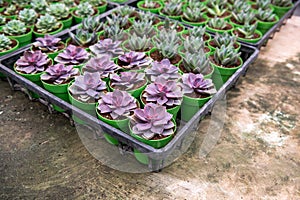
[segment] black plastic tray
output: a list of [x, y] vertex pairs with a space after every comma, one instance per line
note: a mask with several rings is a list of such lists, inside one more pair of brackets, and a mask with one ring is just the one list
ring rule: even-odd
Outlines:
[[[240, 42], [247, 45], [256, 47], [256, 48], [260, 49], [261, 47], [266, 45], [269, 39], [272, 39], [274, 34], [280, 30], [281, 26], [285, 24], [287, 19], [291, 17], [298, 6], [300, 6], [300, 0], [294, 0], [294, 6], [282, 17], [280, 19], [271, 29], [266, 32], [260, 40], [256, 43], [250, 43], [238, 40]], [[137, 2], [139, 1], [133, 1], [129, 3], [128, 4], [128, 5], [136, 8], [139, 10], [141, 10], [137, 8]], [[193, 27], [193, 26], [177, 20], [179, 22], [183, 24], [188, 27]], [[166, 18], [165, 16], [161, 16], [162, 18]], [[209, 31], [207, 32], [209, 32], [214, 35], [215, 34]]]
[[[28, 94], [28, 90], [32, 91], [40, 95], [40, 102], [48, 106], [49, 110], [53, 110], [51, 104], [54, 104], [67, 111], [63, 114], [69, 117], [70, 121], [73, 123], [71, 116], [74, 115], [85, 121], [90, 127], [101, 127], [105, 133], [106, 132], [120, 141], [120, 148], [129, 147], [138, 149], [140, 152], [147, 153], [149, 160], [149, 164], [148, 166], [151, 171], [157, 171], [163, 168], [164, 160], [176, 149], [181, 148], [183, 142], [197, 127], [200, 120], [211, 111], [216, 101], [223, 98], [225, 94], [236, 82], [240, 76], [245, 74], [249, 66], [258, 57], [259, 50], [246, 44], [242, 44], [241, 49], [242, 55], [241, 55], [244, 62], [243, 66], [238, 70], [232, 76], [206, 104], [195, 114], [191, 120], [186, 123], [179, 121], [181, 129], [177, 131], [177, 132], [173, 139], [164, 147], [160, 149], [156, 149], [133, 138], [129, 135], [103, 122], [55, 96], [47, 91], [21, 76], [17, 74], [13, 71], [13, 66], [16, 61], [30, 46], [30, 45], [25, 46], [13, 53], [0, 58], [0, 71], [8, 77], [9, 82], [14, 89], [16, 89], [16, 84], [24, 92]], [[68, 29], [56, 35], [64, 40], [66, 40], [69, 36]], [[104, 17], [111, 13], [110, 12], [102, 15]], [[71, 30], [75, 30], [77, 28], [73, 26]]]

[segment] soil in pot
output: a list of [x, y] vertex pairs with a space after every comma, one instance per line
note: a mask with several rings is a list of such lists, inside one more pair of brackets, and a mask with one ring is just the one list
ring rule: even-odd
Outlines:
[[[154, 51], [150, 52], [150, 57], [154, 60], [159, 61], [159, 62], [165, 58], [156, 48]], [[179, 63], [182, 59], [182, 57], [178, 54], [176, 55], [172, 58], [169, 59], [171, 63], [172, 64], [174, 65]]]

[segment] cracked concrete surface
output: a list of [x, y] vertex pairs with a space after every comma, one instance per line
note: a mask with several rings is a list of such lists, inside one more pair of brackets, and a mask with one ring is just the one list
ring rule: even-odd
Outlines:
[[269, 43], [267, 47], [263, 48], [258, 59], [250, 68], [247, 75], [240, 80], [236, 88], [227, 93], [227, 104], [226, 123], [220, 139], [215, 147], [206, 158], [199, 158], [199, 147], [210, 121], [209, 116], [200, 123], [201, 128], [189, 150], [175, 162], [159, 173], [130, 174], [113, 170], [103, 165], [89, 154], [82, 144], [74, 128], [69, 125], [67, 120], [59, 114], [51, 115], [47, 113], [47, 109], [38, 103], [30, 102], [21, 92], [12, 92], [9, 88], [7, 82], [0, 81], [0, 186], [0, 199], [155, 199], [300, 199], [300, 126], [299, 122], [300, 112], [299, 92], [300, 84], [300, 17], [293, 17]]

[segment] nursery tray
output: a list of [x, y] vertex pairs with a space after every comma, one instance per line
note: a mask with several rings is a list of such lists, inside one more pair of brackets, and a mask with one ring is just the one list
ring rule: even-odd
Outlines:
[[[266, 32], [260, 40], [256, 43], [250, 43], [242, 41], [239, 40], [239, 42], [246, 44], [250, 46], [253, 46], [259, 49], [267, 44], [268, 40], [268, 39], [272, 39], [275, 33], [279, 31], [282, 25], [283, 26], [286, 22], [286, 20], [290, 18], [292, 16], [296, 9], [300, 4], [300, 0], [294, 0], [293, 2], [294, 4], [292, 8], [282, 17], [280, 19], [271, 29]], [[128, 5], [136, 8], [139, 10], [140, 10], [137, 6], [137, 2], [139, 1], [134, 1], [130, 3], [128, 3]], [[194, 27], [190, 25], [178, 20], [175, 20], [183, 24], [188, 27]], [[161, 18], [166, 18], [165, 16], [157, 15], [158, 16]], [[214, 33], [207, 31], [208, 32], [209, 32], [214, 35]]]
[[[103, 131], [109, 134], [118, 140], [120, 145], [118, 146], [122, 149], [128, 149], [131, 151], [135, 149], [139, 150], [140, 152], [147, 153], [149, 161], [148, 166], [150, 171], [158, 171], [163, 168], [166, 160], [176, 159], [174, 152], [183, 148], [183, 144], [188, 140], [191, 133], [196, 131], [200, 120], [205, 116], [210, 113], [217, 101], [223, 99], [226, 92], [235, 85], [240, 76], [245, 75], [249, 65], [255, 61], [258, 55], [259, 50], [252, 46], [243, 43], [240, 51], [242, 52], [241, 56], [244, 62], [243, 66], [233, 74], [230, 78], [207, 103], [187, 122], [183, 122], [178, 117], [177, 122], [180, 126], [172, 140], [167, 145], [160, 149], [156, 149], [137, 140], [125, 133], [88, 114], [74, 106], [62, 100], [46, 90], [21, 76], [17, 74], [13, 71], [13, 66], [17, 59], [19, 59], [23, 52], [29, 49], [31, 45], [28, 45], [10, 54], [1, 57], [0, 62], [0, 72], [6, 75], [9, 82], [14, 89], [19, 89], [27, 94], [31, 91], [38, 94], [40, 96], [39, 101], [47, 106], [52, 113], [53, 109], [51, 104], [55, 104], [65, 110], [63, 114], [69, 118], [70, 122], [74, 123], [71, 116], [74, 115], [86, 122], [88, 127], [101, 127]], [[64, 40], [65, 40], [69, 37], [68, 32], [71, 30], [65, 30], [56, 35]], [[104, 17], [111, 13], [110, 12], [101, 15]], [[71, 31], [75, 31], [76, 27], [72, 27]]]

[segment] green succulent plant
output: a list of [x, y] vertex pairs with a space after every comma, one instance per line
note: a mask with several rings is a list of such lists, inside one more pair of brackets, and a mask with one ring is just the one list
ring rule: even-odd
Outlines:
[[124, 16], [123, 17], [118, 14], [114, 13], [112, 13], [111, 17], [106, 17], [106, 20], [109, 25], [116, 24], [121, 28], [124, 28], [125, 30], [125, 28], [129, 22], [129, 17], [128, 15]]
[[293, 5], [292, 1], [290, 0], [272, 0], [272, 4], [276, 6], [283, 7], [289, 7]]
[[208, 14], [209, 14], [215, 17], [220, 17], [224, 15], [227, 11], [227, 8], [225, 7], [223, 8], [218, 4], [214, 5], [212, 6], [214, 7], [207, 7], [207, 10]]
[[206, 8], [205, 4], [202, 2], [195, 0], [189, 0], [187, 3], [187, 8], [189, 8], [193, 10], [197, 8], [198, 9], [202, 12], [205, 12]]
[[257, 11], [256, 18], [261, 21], [267, 22], [271, 22], [275, 21], [276, 17], [276, 16], [271, 9], [264, 10], [260, 8]]
[[226, 28], [227, 24], [227, 21], [222, 18], [213, 18], [208, 21], [208, 26], [215, 29], [219, 29], [221, 30], [225, 28]]
[[56, 4], [52, 4], [47, 8], [47, 12], [51, 15], [53, 16], [58, 20], [60, 20], [68, 18], [68, 17], [70, 13], [69, 9], [65, 4], [61, 3], [54, 3]]
[[21, 10], [18, 15], [19, 20], [20, 20], [26, 24], [27, 25], [34, 25], [36, 20], [38, 16], [34, 9], [30, 9], [24, 8], [26, 9]]
[[[141, 17], [141, 21], [146, 21], [146, 22], [150, 21], [152, 24], [153, 26], [155, 19], [155, 15], [154, 15], [150, 12], [148, 12], [140, 11], [139, 14]], [[139, 20], [134, 20], [137, 21]]]
[[3, 34], [0, 34], [0, 52], [3, 52], [8, 50], [12, 48], [11, 47], [10, 45], [12, 44], [12, 42], [8, 37]]
[[247, 12], [241, 12], [237, 13], [233, 12], [232, 15], [235, 20], [238, 24], [242, 24], [249, 23], [253, 22], [255, 19], [255, 13], [251, 11]]
[[20, 21], [21, 20], [12, 20], [10, 21], [2, 27], [2, 31], [7, 35], [11, 35], [9, 36], [16, 35], [20, 35], [25, 34], [27, 29], [25, 23]]
[[209, 1], [208, 1], [206, 5], [208, 6], [206, 7], [212, 8], [217, 5], [221, 8], [223, 8], [227, 7], [227, 5], [228, 1], [226, 0], [211, 0]]
[[256, 4], [257, 8], [260, 8], [264, 10], [269, 9], [270, 9], [271, 4], [271, 0], [256, 0]]
[[172, 43], [168, 43], [165, 41], [161, 43], [155, 43], [155, 46], [158, 50], [163, 56], [165, 58], [171, 59], [175, 57], [178, 53], [177, 52], [179, 45], [180, 44]]
[[63, 2], [68, 8], [72, 8], [77, 6], [77, 5], [74, 0], [62, 0], [62, 4]]
[[117, 24], [113, 25], [110, 25], [104, 24], [104, 28], [103, 26], [104, 32], [104, 36], [105, 38], [109, 38], [113, 40], [113, 41], [122, 40], [124, 39], [125, 34], [122, 28], [120, 28]]
[[247, 1], [241, 0], [236, 0], [232, 6], [231, 8], [232, 12], [239, 13], [243, 12], [247, 12], [251, 11], [251, 5], [246, 2]]
[[18, 7], [23, 7], [28, 5], [29, 3], [30, 5], [30, 0], [12, 0], [11, 3], [20, 6]]
[[103, 5], [107, 3], [107, 1], [105, 0], [89, 0], [88, 2], [94, 7], [98, 7]]
[[198, 51], [200, 52], [194, 53], [189, 53], [189, 52], [184, 55], [183, 58], [182, 62], [183, 66], [187, 73], [192, 72], [190, 73], [199, 74], [207, 74], [211, 68], [211, 66], [209, 60], [205, 54], [203, 50]]
[[206, 27], [205, 26], [201, 27], [202, 26], [196, 27], [196, 26], [191, 29], [189, 29], [189, 35], [195, 37], [199, 38], [203, 38], [204, 35], [206, 31]]
[[49, 33], [53, 31], [58, 29], [60, 25], [60, 24], [55, 17], [47, 13], [44, 15], [40, 16], [40, 18], [38, 18], [37, 22], [35, 26], [36, 26], [38, 32], [41, 33]]
[[234, 66], [237, 64], [239, 57], [240, 59], [241, 52], [236, 52], [236, 51], [233, 46], [227, 46], [223, 45], [219, 48], [216, 48], [213, 56], [214, 58], [215, 63], [220, 66], [224, 67], [229, 66]]
[[82, 29], [87, 30], [91, 33], [94, 32], [98, 32], [102, 30], [103, 26], [104, 23], [100, 21], [100, 16], [90, 16], [88, 17], [83, 19], [82, 24]]
[[151, 21], [141, 20], [139, 21], [134, 21], [132, 27], [133, 32], [137, 34], [138, 36], [142, 37], [144, 35], [150, 37], [154, 34], [155, 30], [152, 24], [154, 23]]
[[254, 35], [257, 28], [257, 23], [252, 24], [252, 25], [248, 23], [247, 23], [245, 24], [243, 25], [245, 26], [239, 27], [238, 26], [237, 30], [244, 35], [244, 38], [249, 39], [255, 38], [254, 37]]
[[181, 2], [179, 3], [172, 1], [168, 1], [170, 2], [166, 2], [165, 5], [162, 10], [163, 13], [170, 16], [178, 16], [182, 14], [182, 4]]
[[144, 5], [146, 8], [156, 8], [157, 3], [155, 2], [157, 1], [151, 0], [145, 0]]
[[76, 32], [76, 34], [74, 34], [71, 32], [69, 32], [69, 34], [74, 44], [77, 44], [75, 45], [85, 47], [90, 46], [96, 43], [97, 41], [97, 34], [95, 32], [91, 33], [89, 31], [82, 29], [77, 29]]
[[6, 25], [6, 18], [5, 17], [0, 15], [0, 26], [4, 25], [5, 23]]
[[18, 11], [16, 5], [12, 4], [6, 8], [3, 13], [8, 16], [16, 15]]
[[153, 38], [154, 41], [159, 44], [165, 42], [173, 44], [180, 44], [181, 42], [180, 38], [177, 34], [176, 30], [171, 30], [173, 31], [169, 30], [163, 29], [155, 35]]
[[186, 38], [183, 44], [183, 47], [186, 53], [187, 52], [193, 54], [194, 54], [202, 50], [204, 50], [205, 44], [202, 38], [190, 36]]
[[132, 7], [128, 7], [130, 6], [126, 5], [124, 6], [123, 6], [116, 8], [116, 13], [120, 14], [122, 17], [126, 16], [126, 15], [130, 16], [135, 12], [136, 12], [134, 8]]
[[192, 8], [194, 9], [187, 7], [183, 13], [183, 17], [187, 20], [191, 22], [198, 22], [203, 19], [204, 19], [204, 13], [200, 10], [202, 9], [196, 8]]
[[77, 10], [75, 12], [76, 16], [77, 14], [78, 16], [83, 18], [94, 15], [95, 13], [95, 11], [91, 4], [87, 2], [82, 2], [84, 3], [80, 3], [77, 7]]
[[213, 41], [215, 46], [220, 48], [223, 45], [227, 46], [225, 47], [232, 46], [237, 42], [237, 37], [234, 35], [230, 35], [230, 34], [226, 32], [222, 34], [216, 33], [216, 34], [213, 39], [212, 41]]
[[133, 51], [147, 51], [151, 45], [151, 39], [147, 37], [145, 36], [147, 35], [141, 36], [143, 37], [139, 36], [138, 36], [134, 33], [130, 36], [132, 37], [129, 37], [127, 41], [128, 41], [128, 48]]
[[46, 11], [46, 9], [48, 6], [48, 4], [46, 0], [31, 0], [30, 6], [31, 5], [33, 9], [39, 13]]

